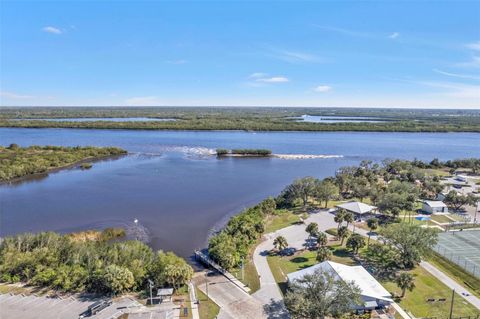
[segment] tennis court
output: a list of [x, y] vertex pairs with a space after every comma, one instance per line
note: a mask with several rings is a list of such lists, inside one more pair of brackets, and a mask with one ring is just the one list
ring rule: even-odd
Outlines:
[[434, 250], [446, 258], [455, 263], [474, 275], [480, 278], [480, 230], [474, 230], [470, 231], [460, 231], [440, 233], [438, 242]]

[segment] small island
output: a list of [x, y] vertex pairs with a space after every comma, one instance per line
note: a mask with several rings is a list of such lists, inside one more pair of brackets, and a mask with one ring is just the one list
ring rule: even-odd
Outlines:
[[89, 146], [85, 147], [41, 146], [37, 146], [21, 147], [16, 144], [11, 144], [7, 147], [0, 146], [0, 183], [5, 182], [9, 182], [37, 174], [46, 174], [56, 170], [79, 166], [83, 169], [91, 169], [93, 161], [127, 154], [127, 151], [116, 147], [93, 147]]
[[267, 149], [235, 149], [229, 150], [220, 148], [216, 150], [216, 153], [218, 157], [268, 157], [272, 156], [272, 151]]

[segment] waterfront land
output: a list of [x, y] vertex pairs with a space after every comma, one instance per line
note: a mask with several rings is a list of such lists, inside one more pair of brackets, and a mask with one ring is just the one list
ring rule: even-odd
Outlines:
[[[373, 131], [396, 132], [480, 132], [480, 112], [476, 110], [438, 110], [402, 109], [296, 108], [249, 108], [167, 107], [117, 108], [71, 107], [65, 108], [41, 107], [36, 108], [0, 108], [0, 127], [44, 128], [48, 127], [65, 128], [128, 129], [167, 130], [236, 130], [259, 131]], [[311, 123], [301, 117], [306, 114], [315, 117], [327, 117]], [[141, 122], [136, 118], [145, 118]], [[69, 122], [68, 118], [77, 120]], [[85, 120], [92, 117], [92, 121]], [[113, 118], [124, 119], [120, 121]]]
[[21, 147], [16, 144], [12, 144], [7, 147], [0, 146], [0, 182], [6, 182], [30, 176], [36, 174], [45, 174], [52, 171], [64, 168], [72, 167], [78, 165], [84, 169], [88, 169], [93, 166], [85, 161], [93, 161], [126, 154], [125, 150], [114, 147], [71, 147], [49, 146], [37, 146]]

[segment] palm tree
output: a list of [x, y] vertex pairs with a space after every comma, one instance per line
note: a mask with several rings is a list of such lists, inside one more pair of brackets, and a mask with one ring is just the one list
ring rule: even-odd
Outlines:
[[323, 247], [327, 245], [328, 241], [327, 236], [325, 233], [321, 232], [319, 232], [317, 238], [317, 243], [319, 247]]
[[405, 296], [406, 290], [412, 291], [415, 287], [414, 280], [414, 275], [411, 274], [406, 272], [402, 272], [395, 280], [395, 281], [397, 285], [402, 291], [401, 299]]
[[340, 226], [344, 221], [344, 219], [346, 212], [343, 208], [339, 208], [334, 218], [334, 220], [337, 224], [338, 222], [337, 230], [337, 232], [340, 227]]
[[316, 259], [319, 262], [323, 262], [331, 259], [332, 253], [332, 252], [328, 247], [324, 246], [323, 246], [318, 249]]
[[281, 251], [287, 248], [288, 247], [288, 243], [285, 237], [281, 236], [279, 236], [275, 238], [273, 242], [274, 247], [279, 251]]
[[367, 245], [369, 245], [371, 234], [372, 232], [378, 228], [379, 224], [379, 222], [377, 218], [371, 218], [367, 220], [367, 225], [370, 230], [370, 232], [368, 234], [368, 241]]
[[309, 232], [309, 239], [314, 236], [317, 236], [319, 232], [318, 228], [318, 224], [314, 222], [312, 222], [305, 229], [308, 234]]
[[340, 240], [341, 238], [341, 246], [343, 246], [344, 239], [347, 237], [348, 237], [348, 230], [346, 226], [341, 226], [338, 230], [337, 235]]
[[344, 220], [347, 224], [347, 229], [349, 225], [349, 224], [354, 222], [354, 214], [351, 212], [346, 212], [344, 216]]

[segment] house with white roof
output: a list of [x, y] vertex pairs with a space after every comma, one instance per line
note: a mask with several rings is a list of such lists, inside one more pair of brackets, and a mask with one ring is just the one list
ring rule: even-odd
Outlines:
[[422, 211], [427, 213], [430, 214], [447, 214], [448, 212], [448, 208], [446, 204], [441, 201], [436, 201], [424, 200], [422, 203]]
[[337, 208], [341, 208], [346, 210], [355, 214], [355, 216], [360, 218], [363, 216], [365, 216], [376, 213], [377, 207], [373, 206], [361, 202], [353, 201], [351, 202], [344, 203], [342, 204], [336, 205]]
[[388, 310], [393, 302], [392, 296], [363, 266], [349, 266], [330, 261], [326, 261], [287, 275], [289, 284], [301, 278], [308, 274], [312, 274], [318, 270], [325, 272], [333, 273], [335, 278], [347, 282], [352, 282], [360, 288], [361, 293], [361, 297], [363, 304], [353, 306], [353, 310], [360, 312], [376, 310]]

